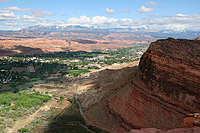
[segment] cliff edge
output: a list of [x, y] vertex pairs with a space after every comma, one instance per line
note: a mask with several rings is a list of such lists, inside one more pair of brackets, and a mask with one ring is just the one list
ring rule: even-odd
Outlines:
[[149, 48], [142, 56], [138, 67], [126, 68], [119, 70], [105, 70], [100, 72], [97, 79], [87, 82], [87, 85], [91, 86], [89, 90], [88, 90], [79, 97], [81, 103], [89, 120], [98, 125], [106, 128], [112, 131], [119, 132], [131, 131], [132, 129], [153, 128], [164, 130], [170, 130], [179, 127], [182, 123], [187, 114], [191, 113], [200, 112], [200, 41], [196, 40], [177, 40], [172, 38], [168, 38], [151, 43]]

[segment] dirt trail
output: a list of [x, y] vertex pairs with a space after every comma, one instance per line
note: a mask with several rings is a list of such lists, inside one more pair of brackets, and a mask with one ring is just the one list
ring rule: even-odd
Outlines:
[[66, 99], [62, 104], [58, 103], [57, 102], [53, 97], [51, 100], [43, 105], [34, 113], [26, 117], [25, 119], [17, 121], [14, 127], [7, 132], [8, 133], [17, 133], [17, 130], [26, 126], [27, 125], [28, 125], [35, 119], [37, 118], [35, 117], [41, 117], [44, 112], [48, 110], [52, 107], [57, 107], [62, 109], [67, 106], [68, 106], [69, 103]]
[[17, 130], [24, 127], [25, 126], [31, 123], [36, 117], [40, 116], [47, 110], [51, 108], [52, 104], [52, 100], [50, 100], [50, 101], [46, 103], [46, 104], [42, 106], [34, 113], [30, 115], [26, 118], [21, 121], [17, 121], [14, 127], [7, 132], [9, 133], [17, 133]]
[[68, 106], [70, 102], [66, 100], [64, 100], [62, 104], [57, 102], [57, 99], [62, 95], [66, 94], [67, 92], [68, 91], [62, 92], [65, 90], [58, 90], [59, 94], [58, 94], [57, 98], [53, 98], [49, 101], [40, 107], [37, 111], [30, 115], [25, 117], [26, 118], [22, 118], [22, 119], [17, 121], [14, 126], [14, 127], [8, 130], [7, 129], [7, 133], [17, 133], [18, 129], [25, 127], [25, 126], [30, 124], [35, 118], [36, 120], [36, 117], [41, 117], [44, 112], [48, 110], [52, 107], [56, 107], [62, 109], [63, 109], [67, 106]]

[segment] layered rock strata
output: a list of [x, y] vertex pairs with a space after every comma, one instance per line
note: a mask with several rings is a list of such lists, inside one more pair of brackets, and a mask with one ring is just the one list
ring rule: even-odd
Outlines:
[[99, 73], [98, 78], [90, 83], [91, 88], [80, 96], [80, 100], [89, 120], [98, 125], [106, 128], [112, 131], [121, 132], [129, 131], [133, 129], [151, 128], [155, 128], [163, 130], [168, 130], [178, 128], [188, 113], [200, 112], [200, 41], [196, 40], [178, 40], [171, 38], [162, 40], [151, 43], [150, 47], [142, 56], [138, 67], [130, 68], [126, 68], [119, 70], [106, 70]]

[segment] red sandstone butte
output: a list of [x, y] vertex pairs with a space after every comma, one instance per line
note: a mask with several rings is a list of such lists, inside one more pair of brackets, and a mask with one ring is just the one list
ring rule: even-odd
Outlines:
[[[160, 130], [171, 132], [186, 132], [193, 129], [174, 129], [180, 126], [187, 114], [191, 113], [200, 112], [200, 41], [196, 40], [175, 39], [171, 38], [167, 39], [159, 40], [151, 43], [149, 48], [142, 56], [138, 67], [126, 68], [119, 70], [105, 70], [100, 72], [97, 79], [86, 85], [91, 85], [91, 88], [80, 96], [79, 99], [89, 120], [90, 120], [97, 125], [104, 127], [115, 132], [123, 132], [130, 131], [134, 129], [153, 128]], [[194, 129], [195, 131], [200, 130], [199, 129]]]

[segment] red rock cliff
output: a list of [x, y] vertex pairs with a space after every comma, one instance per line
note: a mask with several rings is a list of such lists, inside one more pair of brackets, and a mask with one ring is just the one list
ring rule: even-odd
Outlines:
[[165, 40], [161, 40], [151, 43], [150, 48], [142, 55], [139, 67], [127, 68], [120, 70], [106, 70], [99, 73], [98, 77], [99, 78], [86, 85], [91, 85], [91, 88], [83, 94], [79, 98], [89, 120], [98, 125], [116, 132], [121, 132], [130, 131], [131, 129], [152, 128], [157, 128], [163, 130], [178, 128], [183, 121], [187, 113], [200, 112], [200, 41], [188, 40], [177, 40], [170, 38]]
[[168, 98], [177, 102], [181, 105], [189, 109], [194, 112], [200, 109], [200, 51], [200, 41], [186, 40], [178, 40], [170, 38], [165, 40], [159, 40], [155, 42], [151, 43], [149, 49], [145, 52], [141, 58], [140, 62], [139, 67], [142, 73], [141, 78], [147, 86], [147, 88]]

